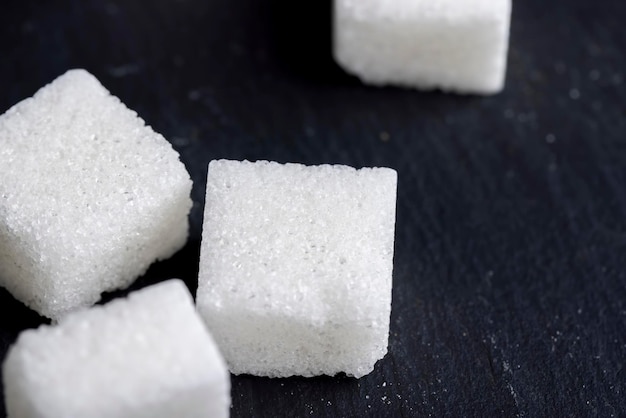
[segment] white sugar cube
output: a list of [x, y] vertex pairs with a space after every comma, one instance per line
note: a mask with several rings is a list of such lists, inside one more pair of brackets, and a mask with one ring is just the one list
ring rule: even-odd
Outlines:
[[511, 15], [511, 0], [334, 0], [334, 54], [337, 61], [345, 70], [358, 76], [365, 82], [376, 85], [390, 84], [423, 89], [439, 88], [443, 90], [464, 93], [493, 94], [501, 91], [504, 87]]
[[188, 234], [188, 216], [191, 206], [191, 180], [177, 153], [164, 138], [145, 125], [144, 121], [115, 98], [90, 74], [82, 70], [72, 70], [39, 91], [36, 95], [17, 104], [0, 117], [0, 282], [14, 297], [45, 316], [55, 319], [78, 307], [90, 306], [98, 300], [102, 292], [125, 287], [146, 271], [153, 261], [170, 257], [185, 244]]
[[230, 379], [226, 365], [209, 333], [195, 310], [191, 296], [181, 280], [172, 280], [133, 293], [126, 299], [116, 300], [106, 305], [78, 311], [65, 316], [57, 326], [43, 326], [36, 330], [24, 331], [9, 352], [3, 366], [3, 375], [6, 405], [9, 418], [162, 418], [180, 417], [193, 418], [219, 418], [228, 416], [230, 405]]
[[342, 372], [357, 377], [368, 374], [387, 351], [391, 302], [397, 173], [388, 168], [366, 168], [358, 170], [344, 166], [309, 166], [268, 162], [240, 162], [219, 160], [209, 164], [197, 303], [199, 311], [211, 330], [232, 372], [274, 377], [332, 375]]

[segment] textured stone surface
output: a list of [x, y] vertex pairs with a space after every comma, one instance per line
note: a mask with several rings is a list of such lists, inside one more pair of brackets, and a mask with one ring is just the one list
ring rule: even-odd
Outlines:
[[[68, 68], [84, 66], [175, 145], [194, 180], [191, 243], [171, 260], [156, 265], [132, 288], [172, 277], [183, 277], [192, 289], [196, 280], [206, 167], [211, 158], [255, 159], [393, 167], [399, 174], [396, 249], [389, 353], [371, 374], [359, 380], [342, 378], [278, 379], [234, 377], [232, 416], [376, 416], [465, 415], [484, 416], [625, 415], [626, 279], [624, 271], [626, 248], [626, 132], [625, 37], [626, 3], [608, 0], [516, 1], [513, 13], [509, 78], [504, 93], [490, 98], [469, 98], [391, 89], [372, 89], [345, 75], [332, 61], [330, 44], [330, 1], [304, 1], [157, 1], [141, 5], [135, 2], [90, 0], [63, 7], [52, 2], [15, 3], [0, 14], [0, 108], [4, 110]], [[10, 313], [0, 317], [0, 352], [4, 353], [21, 328], [37, 326], [38, 318], [0, 291], [0, 305]]]

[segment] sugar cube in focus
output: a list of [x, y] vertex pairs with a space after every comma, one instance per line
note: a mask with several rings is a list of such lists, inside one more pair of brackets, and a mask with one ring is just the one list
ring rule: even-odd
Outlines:
[[232, 372], [274, 377], [332, 375], [342, 372], [358, 378], [371, 372], [375, 363], [387, 353], [391, 300], [397, 173], [388, 168], [365, 168], [357, 170], [346, 166], [309, 166], [260, 161], [255, 163], [219, 160], [209, 164], [197, 301], [198, 309], [216, 340]]
[[28, 99], [17, 104], [0, 117], [0, 282], [13, 296], [41, 314], [55, 320], [73, 310], [94, 304], [103, 292], [126, 287], [145, 271], [156, 260], [169, 258], [185, 244], [188, 236], [188, 214], [192, 205], [190, 197], [192, 182], [178, 154], [166, 140], [111, 94], [90, 74], [83, 70], [72, 70], [63, 75]]

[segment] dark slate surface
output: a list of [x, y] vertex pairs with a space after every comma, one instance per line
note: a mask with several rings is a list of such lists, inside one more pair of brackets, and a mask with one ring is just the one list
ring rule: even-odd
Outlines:
[[[211, 159], [220, 158], [391, 166], [399, 171], [397, 231], [390, 352], [366, 378], [271, 379], [234, 376], [232, 417], [253, 416], [626, 416], [626, 364], [626, 57], [626, 2], [609, 0], [515, 1], [507, 90], [499, 96], [483, 98], [365, 87], [333, 64], [330, 53], [330, 3], [326, 0], [256, 0], [50, 1], [7, 0], [0, 8], [0, 113], [71, 67], [84, 67], [173, 143], [195, 180], [192, 237], [186, 248], [171, 260], [156, 265], [132, 287], [137, 288], [172, 277], [181, 277], [195, 289], [206, 165]], [[0, 290], [0, 358], [23, 329], [40, 325], [40, 318]]]

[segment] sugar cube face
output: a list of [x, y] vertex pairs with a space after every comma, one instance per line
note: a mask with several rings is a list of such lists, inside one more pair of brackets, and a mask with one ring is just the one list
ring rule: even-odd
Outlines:
[[240, 162], [219, 160], [209, 164], [197, 303], [199, 311], [213, 334], [232, 372], [274, 377], [332, 375], [342, 372], [358, 378], [372, 371], [375, 363], [387, 353], [391, 298], [397, 173], [385, 168], [366, 168], [358, 170], [344, 166], [308, 166], [267, 162]]
[[69, 311], [96, 303], [102, 292], [126, 287], [156, 260], [170, 257], [186, 243], [188, 232], [188, 214], [191, 207], [191, 180], [177, 153], [164, 138], [145, 125], [144, 121], [109, 93], [92, 75], [82, 70], [72, 70], [39, 91], [36, 95], [17, 104], [0, 117], [0, 284], [21, 301], [44, 316], [57, 319]]
[[511, 0], [334, 0], [334, 53], [336, 61], [347, 71], [358, 76], [365, 82], [376, 85], [388, 84], [425, 89], [439, 88], [445, 91], [464, 93], [491, 94], [501, 91], [504, 87], [511, 15]]
[[36, 330], [24, 331], [9, 352], [3, 366], [3, 377], [7, 410], [9, 418], [106, 418], [138, 417], [155, 418], [187, 417], [192, 418], [219, 418], [228, 416], [230, 405], [230, 379], [226, 365], [216, 345], [196, 311], [191, 296], [183, 283], [178, 280], [172, 280], [133, 293], [127, 298], [67, 315], [55, 326], [43, 326]]

